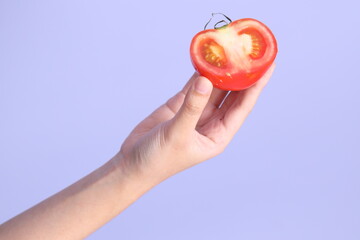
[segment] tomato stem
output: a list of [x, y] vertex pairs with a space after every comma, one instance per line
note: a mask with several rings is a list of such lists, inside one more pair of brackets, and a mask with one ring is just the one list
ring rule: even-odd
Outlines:
[[[224, 14], [222, 13], [212, 13], [212, 17], [209, 20], [204, 27], [204, 30], [206, 30], [206, 28], [213, 18], [214, 16], [219, 14], [224, 16], [229, 22], [228, 24], [225, 20], [222, 20], [218, 22], [214, 25], [214, 29], [224, 28], [225, 27], [232, 22], [232, 20]], [[220, 27], [218, 27], [216, 26], [220, 23], [224, 23], [226, 24]]]
[[[228, 24], [226, 21], [222, 20], [218, 22], [214, 25], [214, 29], [220, 29], [226, 27]], [[226, 24], [220, 27], [216, 26], [221, 23], [225, 23]]]

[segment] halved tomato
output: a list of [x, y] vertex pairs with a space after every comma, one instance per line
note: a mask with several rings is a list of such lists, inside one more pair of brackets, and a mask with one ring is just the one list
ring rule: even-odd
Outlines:
[[235, 91], [245, 89], [249, 87], [259, 80], [272, 64], [277, 54], [277, 43], [275, 38], [269, 28], [259, 21], [254, 19], [247, 18], [235, 21], [221, 28], [204, 30], [195, 35], [191, 43], [190, 50], [191, 60], [194, 67], [201, 75], [206, 77], [212, 82], [215, 87], [225, 90]]

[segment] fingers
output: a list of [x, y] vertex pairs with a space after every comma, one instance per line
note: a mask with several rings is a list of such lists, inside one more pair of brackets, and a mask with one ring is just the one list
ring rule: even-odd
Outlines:
[[194, 81], [199, 75], [197, 72], [195, 72], [185, 85], [182, 90], [169, 99], [167, 101], [164, 105], [170, 111], [171, 119], [177, 113], [181, 106], [184, 100], [184, 98], [189, 89], [193, 83]]
[[211, 104], [214, 108], [218, 108], [223, 101], [225, 97], [229, 92], [230, 91], [219, 90], [221, 89], [214, 88], [213, 90], [208, 104], [210, 105]]
[[[213, 88], [208, 105], [213, 107], [214, 108], [218, 108], [220, 104], [221, 104], [224, 98], [229, 92], [215, 88]], [[181, 91], [172, 98], [179, 98], [179, 96], [177, 95], [181, 94], [186, 95], [190, 87], [194, 82], [195, 79], [199, 77], [199, 73], [197, 72], [196, 71], [185, 85]], [[168, 102], [173, 102], [175, 101], [171, 98]], [[178, 111], [178, 108], [174, 108], [174, 110]]]
[[197, 77], [190, 86], [183, 103], [179, 110], [175, 116], [172, 120], [171, 127], [177, 134], [182, 134], [192, 132], [195, 128], [206, 105], [210, 97], [211, 92], [213, 88], [212, 84], [207, 78], [203, 77]]
[[275, 67], [275, 64], [273, 64], [264, 75], [256, 84], [249, 88], [245, 90], [238, 92], [232, 92], [228, 99], [226, 101], [226, 106], [224, 106], [224, 111], [226, 111], [224, 114], [224, 126], [233, 134], [235, 134], [241, 126], [244, 121], [248, 115], [252, 110], [262, 90], [265, 87], [271, 76]]
[[198, 72], [194, 72], [194, 74], [192, 76], [185, 85], [181, 91], [185, 96], [188, 91], [191, 85], [193, 84], [194, 80], [198, 78], [199, 77], [199, 73]]

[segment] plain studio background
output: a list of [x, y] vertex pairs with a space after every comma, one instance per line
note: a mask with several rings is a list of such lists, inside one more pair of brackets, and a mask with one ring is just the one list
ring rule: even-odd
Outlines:
[[0, 1], [0, 222], [5, 221], [72, 183], [101, 165], [117, 152], [123, 140], [136, 124], [181, 88], [194, 71], [189, 58], [189, 44], [194, 34], [201, 30], [213, 12], [223, 12], [234, 20], [246, 17], [259, 19], [271, 28], [278, 41], [279, 51], [275, 73], [250, 116], [225, 152], [220, 156], [170, 178], [149, 192], [119, 216], [94, 234], [88, 239], [244, 239], [248, 240], [263, 239], [339, 239], [360, 240], [360, 152], [359, 148], [360, 126], [359, 68], [360, 40], [360, 7], [356, 1], [248, 1], [134, 1]]

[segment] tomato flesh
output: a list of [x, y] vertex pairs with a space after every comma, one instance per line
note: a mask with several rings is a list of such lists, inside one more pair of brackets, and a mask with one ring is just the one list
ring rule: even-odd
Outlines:
[[253, 59], [257, 59], [261, 58], [264, 54], [266, 50], [267, 46], [265, 41], [261, 34], [257, 31], [253, 29], [246, 29], [238, 33], [239, 35], [244, 34], [245, 34], [251, 37], [252, 46], [251, 53], [248, 55]]
[[226, 60], [224, 49], [217, 43], [213, 40], [208, 40], [210, 41], [206, 41], [202, 46], [202, 53], [203, 57], [207, 62], [216, 67], [223, 68], [225, 68], [227, 64], [227, 58]]
[[249, 87], [259, 80], [273, 62], [277, 53], [277, 44], [275, 38], [270, 30], [262, 23], [254, 19], [241, 19], [231, 23], [225, 27], [218, 29], [205, 30], [196, 34], [191, 43], [190, 49], [191, 59], [196, 70], [202, 75], [211, 80], [214, 86], [221, 89], [235, 91], [244, 89]]

